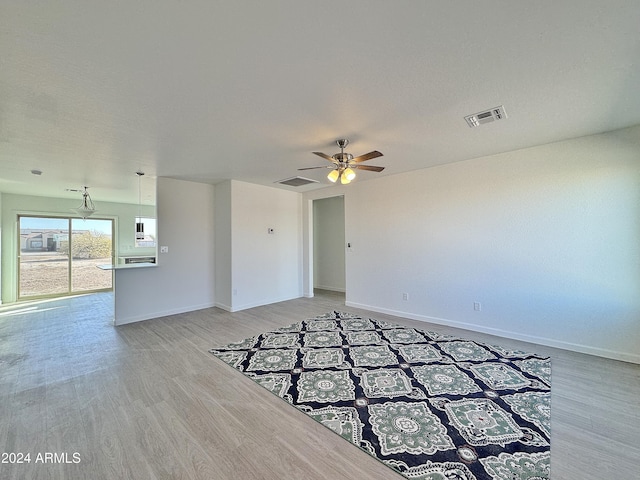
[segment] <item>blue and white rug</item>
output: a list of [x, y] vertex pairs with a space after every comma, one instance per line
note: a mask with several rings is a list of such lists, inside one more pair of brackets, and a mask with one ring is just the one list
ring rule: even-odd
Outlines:
[[536, 480], [549, 478], [550, 460], [550, 408], [551, 364], [549, 359], [525, 352], [512, 350], [335, 311], [209, 351], [213, 354], [407, 478], [414, 480]]

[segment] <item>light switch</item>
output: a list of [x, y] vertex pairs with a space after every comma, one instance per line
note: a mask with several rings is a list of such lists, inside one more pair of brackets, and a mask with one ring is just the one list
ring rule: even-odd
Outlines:
[[160, 249], [160, 253], [168, 253], [169, 251], [169, 247], [167, 246], [161, 246]]

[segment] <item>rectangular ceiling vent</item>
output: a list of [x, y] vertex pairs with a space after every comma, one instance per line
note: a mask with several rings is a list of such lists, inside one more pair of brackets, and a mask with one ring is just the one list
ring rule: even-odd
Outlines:
[[506, 112], [503, 106], [499, 106], [488, 110], [471, 115], [465, 117], [466, 122], [470, 127], [474, 127], [478, 126], [482, 124], [488, 123], [507, 118]]
[[289, 186], [298, 187], [306, 185], [313, 183], [320, 183], [315, 180], [297, 176], [277, 181], [276, 183]]

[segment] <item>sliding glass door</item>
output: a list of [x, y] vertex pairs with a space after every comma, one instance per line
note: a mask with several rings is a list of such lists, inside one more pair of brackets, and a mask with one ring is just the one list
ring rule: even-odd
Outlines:
[[20, 216], [19, 221], [20, 242], [19, 255], [19, 297], [51, 295], [69, 293], [69, 258], [64, 245], [68, 243], [69, 221], [63, 218], [50, 218], [24, 217]]
[[113, 221], [106, 219], [85, 219], [19, 215], [18, 220], [19, 225], [18, 272], [18, 298], [66, 295], [84, 292], [108, 290], [112, 289], [112, 271], [99, 269], [97, 265], [111, 265], [113, 260]]
[[71, 288], [71, 293], [109, 289], [112, 287], [112, 271], [99, 269], [97, 265], [112, 265], [113, 255], [112, 238], [113, 220], [89, 219], [84, 220], [75, 218], [71, 220], [72, 227], [71, 246], [72, 255], [70, 260]]

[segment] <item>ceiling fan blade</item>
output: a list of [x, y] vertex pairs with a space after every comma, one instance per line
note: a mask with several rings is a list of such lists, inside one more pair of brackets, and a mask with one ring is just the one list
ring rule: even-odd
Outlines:
[[377, 151], [373, 151], [357, 157], [356, 157], [351, 160], [351, 162], [357, 163], [365, 161], [382, 156], [384, 155], [381, 152]]
[[335, 162], [335, 160], [330, 156], [321, 152], [311, 152], [331, 162]]
[[331, 166], [316, 166], [314, 167], [299, 168], [298, 170], [305, 170], [318, 169], [335, 168]]
[[372, 171], [379, 172], [383, 171], [385, 167], [374, 166], [364, 165], [353, 165], [352, 168], [356, 168], [360, 170], [367, 170]]

